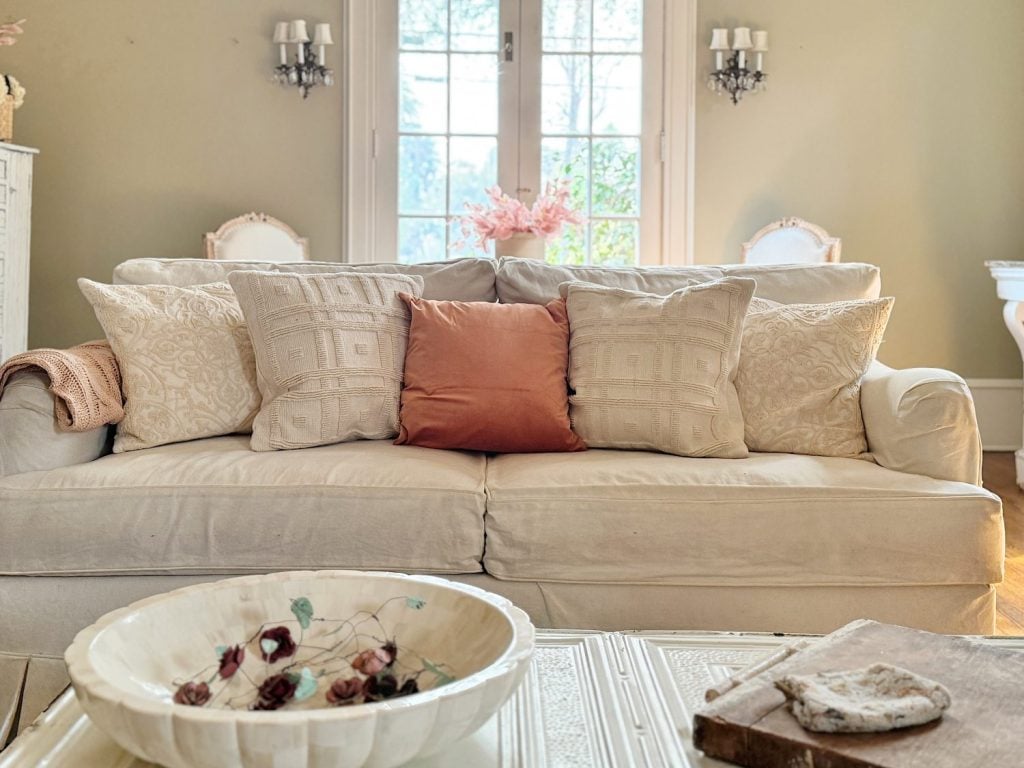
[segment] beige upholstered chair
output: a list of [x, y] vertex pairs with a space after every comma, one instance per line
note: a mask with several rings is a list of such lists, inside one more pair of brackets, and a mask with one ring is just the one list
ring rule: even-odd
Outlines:
[[807, 263], [819, 263], [838, 262], [840, 258], [841, 240], [830, 236], [820, 227], [795, 217], [789, 217], [772, 223], [759, 230], [749, 241], [742, 246], [742, 262], [754, 264]]
[[293, 229], [283, 222], [266, 214], [253, 212], [227, 221], [215, 232], [204, 234], [206, 255], [208, 259], [283, 262], [309, 261], [309, 246], [307, 238], [299, 237]]

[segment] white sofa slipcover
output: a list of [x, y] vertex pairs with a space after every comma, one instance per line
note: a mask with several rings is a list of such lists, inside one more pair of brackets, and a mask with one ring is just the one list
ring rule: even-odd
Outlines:
[[0, 575], [119, 575], [139, 573], [240, 573], [320, 567], [448, 573], [479, 573], [484, 545], [485, 459], [481, 454], [392, 445], [391, 441], [363, 441], [284, 452], [253, 452], [246, 435], [205, 439], [104, 456], [93, 462], [44, 471], [17, 474], [0, 481]]
[[[1000, 500], [979, 486], [981, 452], [970, 394], [954, 374], [934, 370], [894, 371], [878, 365], [863, 382], [862, 407], [873, 461], [766, 454], [738, 460], [698, 460], [654, 454], [595, 450], [574, 455], [490, 456], [363, 442], [290, 452], [252, 455], [243, 436], [208, 439], [111, 457], [108, 428], [77, 435], [56, 432], [45, 377], [25, 374], [0, 399], [0, 613], [16, 620], [0, 622], [0, 652], [60, 654], [76, 630], [117, 605], [174, 587], [233, 574], [284, 568], [360, 567], [439, 572], [507, 595], [526, 609], [540, 626], [615, 628], [676, 628], [824, 632], [860, 616], [946, 632], [989, 633], [995, 629], [995, 584], [1001, 579], [1003, 540]], [[722, 274], [741, 274], [758, 279], [762, 294], [785, 302], [877, 297], [878, 269], [869, 265], [842, 264], [795, 267], [724, 267], [568, 271], [570, 277], [659, 291]], [[566, 277], [565, 270], [523, 260], [473, 261], [399, 268], [420, 273], [438, 298], [544, 300]], [[191, 260], [135, 260], [117, 267], [119, 281], [204, 282], [248, 264]]]
[[591, 450], [577, 454], [496, 456], [488, 459], [486, 571], [497, 578], [549, 582], [733, 586], [815, 586], [989, 584], [1002, 579], [1003, 530], [1000, 499], [977, 486], [899, 473], [864, 460], [761, 453], [742, 460], [685, 458], [631, 451]]

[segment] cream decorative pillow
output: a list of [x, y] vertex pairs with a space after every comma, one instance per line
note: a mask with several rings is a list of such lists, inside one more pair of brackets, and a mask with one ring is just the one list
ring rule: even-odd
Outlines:
[[838, 302], [826, 304], [781, 304], [754, 298], [745, 322], [736, 384], [745, 423], [745, 440], [751, 451], [795, 453], [822, 456], [855, 457], [868, 450], [860, 403], [860, 381], [877, 354], [894, 301], [890, 298]]
[[164, 285], [110, 286], [80, 278], [78, 286], [92, 306], [117, 359], [122, 378], [125, 417], [117, 426], [113, 451], [117, 453], [188, 440], [248, 431], [260, 404], [253, 351], [239, 305], [227, 282], [184, 288]]
[[422, 295], [423, 278], [416, 276], [363, 273], [303, 275], [238, 270], [227, 275], [242, 308], [256, 353], [258, 385], [264, 401], [253, 424], [252, 449], [259, 451], [308, 447], [359, 439], [390, 439], [398, 434], [400, 395], [409, 327], [409, 310], [398, 294]]
[[743, 440], [743, 423], [734, 383], [744, 317], [755, 286], [753, 279], [728, 278], [681, 289], [666, 297], [572, 281], [560, 287], [567, 301], [570, 330], [569, 385], [576, 393], [570, 397], [570, 414], [573, 430], [591, 447], [651, 450], [696, 457], [742, 458], [748, 455]]

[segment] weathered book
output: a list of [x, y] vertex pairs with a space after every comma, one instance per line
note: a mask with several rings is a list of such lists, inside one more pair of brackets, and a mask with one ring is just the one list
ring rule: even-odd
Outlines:
[[[695, 715], [693, 743], [707, 755], [750, 768], [961, 768], [997, 766], [1024, 766], [1024, 652], [984, 645], [961, 637], [952, 637], [864, 620], [856, 621], [819, 640], [788, 648], [706, 694], [710, 703]], [[805, 731], [789, 711], [784, 694], [773, 685], [782, 675], [840, 671], [866, 667], [877, 662], [889, 663], [940, 682], [949, 689], [953, 702], [942, 718], [929, 724], [882, 733], [864, 734], [828, 734]]]

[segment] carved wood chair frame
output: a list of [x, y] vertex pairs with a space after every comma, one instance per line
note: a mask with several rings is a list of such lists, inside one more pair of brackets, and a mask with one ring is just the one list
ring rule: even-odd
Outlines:
[[767, 225], [754, 234], [750, 240], [742, 245], [742, 253], [741, 262], [747, 263], [750, 252], [762, 238], [783, 229], [799, 229], [808, 233], [818, 242], [819, 246], [828, 246], [824, 263], [835, 263], [840, 261], [841, 249], [841, 239], [831, 236], [821, 227], [797, 217], [786, 217]]
[[204, 241], [206, 259], [218, 259], [217, 250], [222, 241], [236, 230], [257, 223], [269, 225], [280, 230], [302, 248], [302, 261], [310, 261], [310, 255], [308, 238], [299, 236], [297, 232], [281, 220], [261, 212], [251, 212], [226, 221], [214, 232], [204, 234]]

